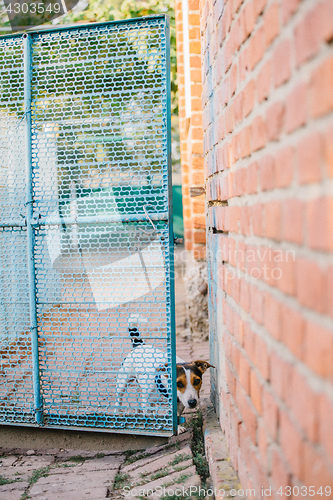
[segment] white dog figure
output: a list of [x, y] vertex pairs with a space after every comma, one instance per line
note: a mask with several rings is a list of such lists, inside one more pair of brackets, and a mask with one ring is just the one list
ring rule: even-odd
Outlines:
[[[129, 331], [131, 338], [133, 349], [123, 362], [122, 366], [118, 372], [116, 384], [116, 412], [120, 412], [121, 400], [126, 390], [127, 384], [131, 381], [136, 380], [140, 388], [140, 395], [142, 399], [143, 412], [147, 413], [149, 409], [149, 402], [151, 394], [157, 390], [164, 396], [168, 396], [167, 383], [167, 376], [165, 373], [168, 360], [165, 352], [145, 343], [141, 337], [138, 327], [139, 323], [147, 323], [148, 319], [132, 314], [129, 320]], [[213, 367], [209, 362], [198, 360], [188, 363], [176, 355], [177, 381], [177, 415], [180, 416], [185, 408], [195, 408], [198, 403], [200, 390], [202, 383], [202, 375], [209, 367]], [[178, 427], [181, 431], [186, 429]]]

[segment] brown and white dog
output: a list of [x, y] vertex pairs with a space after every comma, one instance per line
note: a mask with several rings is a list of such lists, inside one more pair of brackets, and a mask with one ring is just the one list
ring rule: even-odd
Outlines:
[[[129, 332], [131, 339], [133, 349], [124, 360], [120, 369], [117, 374], [116, 389], [116, 411], [120, 410], [121, 402], [125, 392], [127, 385], [130, 381], [136, 380], [139, 386], [143, 410], [149, 412], [151, 394], [158, 392], [167, 397], [170, 394], [168, 388], [168, 379], [166, 373], [166, 368], [168, 364], [167, 356], [165, 352], [145, 343], [141, 337], [137, 324], [133, 321], [129, 328]], [[199, 399], [199, 395], [202, 383], [202, 376], [208, 368], [213, 367], [210, 363], [206, 361], [198, 360], [188, 363], [176, 356], [177, 380], [177, 413], [179, 417], [182, 414], [185, 408], [192, 409], [197, 406]]]

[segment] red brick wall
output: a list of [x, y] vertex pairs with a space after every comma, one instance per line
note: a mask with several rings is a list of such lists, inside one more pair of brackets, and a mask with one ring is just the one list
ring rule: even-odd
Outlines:
[[205, 199], [204, 195], [191, 199], [189, 192], [190, 187], [199, 187], [204, 185], [202, 112], [201, 99], [202, 94], [201, 65], [201, 58], [199, 0], [188, 0], [188, 31], [189, 45], [191, 116], [186, 119], [185, 110], [185, 88], [184, 65], [184, 43], [182, 1], [176, 0], [175, 5], [177, 37], [177, 64], [179, 108], [180, 145], [181, 155], [184, 226], [185, 248], [193, 252], [194, 258], [200, 259], [205, 257], [206, 241], [205, 214]]
[[210, 314], [212, 355], [219, 367], [214, 382], [221, 425], [227, 436], [232, 458], [244, 488], [254, 487], [260, 499], [262, 487], [272, 487], [273, 499], [287, 498], [277, 494], [277, 490], [288, 493], [287, 486], [314, 487], [308, 498], [323, 498], [319, 488], [333, 485], [333, 0], [201, 0], [204, 147], [206, 190], [209, 212], [207, 221], [210, 277]]

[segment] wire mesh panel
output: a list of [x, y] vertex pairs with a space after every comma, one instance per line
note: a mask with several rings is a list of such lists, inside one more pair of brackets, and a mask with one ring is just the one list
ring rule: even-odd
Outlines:
[[0, 74], [0, 189], [0, 358], [0, 419], [9, 422], [34, 422], [32, 366], [29, 313], [27, 263], [27, 234], [24, 221], [26, 201], [24, 159], [25, 155], [24, 144], [25, 139], [23, 117], [24, 94], [23, 69], [23, 40], [19, 38], [8, 38], [0, 42], [0, 59], [1, 63]]
[[[2, 51], [15, 45], [17, 54], [15, 61], [21, 80], [17, 110], [9, 97], [1, 103], [0, 116], [8, 141], [1, 145], [17, 172], [13, 194], [9, 194], [9, 179], [1, 184], [1, 195], [8, 210], [2, 211], [1, 282], [1, 350], [4, 354], [2, 419], [6, 422], [31, 422], [37, 409], [43, 414], [38, 423], [48, 427], [86, 427], [116, 431], [164, 435], [172, 434], [175, 428], [175, 408], [172, 381], [174, 366], [173, 288], [171, 278], [173, 262], [173, 246], [170, 216], [170, 146], [168, 40], [168, 19], [165, 15], [122, 22], [31, 33], [25, 43], [30, 69], [29, 86], [31, 109], [24, 109], [22, 102], [22, 38], [3, 38], [0, 42]], [[30, 252], [25, 250], [25, 224], [33, 229], [34, 291], [38, 343], [37, 376], [33, 389], [40, 391], [40, 408], [29, 397], [32, 382], [29, 340], [28, 280], [32, 273], [25, 267]], [[30, 176], [25, 174], [19, 156], [24, 150], [24, 132], [30, 128]], [[25, 221], [21, 213], [29, 202], [23, 200], [31, 182], [33, 215]], [[13, 151], [10, 139], [12, 127], [16, 128], [17, 151]], [[11, 352], [18, 363], [10, 365]]]

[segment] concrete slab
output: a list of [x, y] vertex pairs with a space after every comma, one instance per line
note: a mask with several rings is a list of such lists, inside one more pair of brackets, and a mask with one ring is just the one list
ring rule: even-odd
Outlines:
[[21, 481], [23, 482], [17, 482], [4, 485], [0, 485], [0, 499], [3, 500], [20, 500], [26, 489], [29, 485], [29, 482], [25, 482]]
[[20, 454], [32, 449], [37, 450], [41, 450], [49, 448], [94, 451], [97, 453], [103, 450], [121, 451], [130, 450], [140, 450], [167, 443], [168, 439], [163, 437], [147, 436], [138, 436], [131, 434], [126, 435], [122, 434], [103, 432], [97, 432], [89, 430], [83, 431], [51, 429], [43, 429], [31, 427], [24, 427], [1, 425], [0, 442], [0, 454], [3, 450], [7, 453], [14, 449], [19, 450]]

